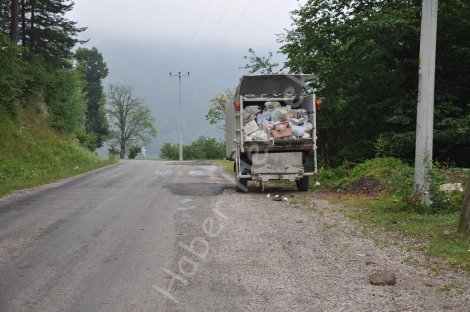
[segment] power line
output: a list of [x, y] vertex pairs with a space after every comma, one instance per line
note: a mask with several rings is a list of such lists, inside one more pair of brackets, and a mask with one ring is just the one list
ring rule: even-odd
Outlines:
[[234, 0], [230, 0], [224, 8], [223, 12], [222, 13], [219, 17], [215, 24], [208, 35], [205, 39], [202, 44], [196, 52], [191, 58], [192, 59], [196, 58], [199, 54], [202, 49], [203, 48], [207, 45], [206, 44], [208, 41], [212, 36], [220, 23], [227, 12], [229, 8], [233, 1]]
[[230, 31], [226, 32], [224, 36], [218, 43], [212, 51], [213, 54], [219, 47], [222, 43], [231, 33], [236, 27], [246, 13], [253, 4], [255, 1], [256, 0], [252, 0], [244, 10], [237, 20], [232, 26], [229, 30]]
[[178, 68], [179, 68], [186, 57], [187, 53], [188, 53], [193, 42], [204, 20], [208, 12], [212, 2], [212, 0], [209, 0], [209, 2], [197, 27], [192, 37], [183, 54], [178, 63], [177, 69]]

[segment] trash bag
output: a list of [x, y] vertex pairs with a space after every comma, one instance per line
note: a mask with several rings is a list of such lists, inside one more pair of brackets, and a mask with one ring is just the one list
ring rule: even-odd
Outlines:
[[249, 105], [251, 106], [246, 106], [244, 110], [249, 113], [257, 115], [255, 114], [257, 114], [261, 112], [261, 108], [259, 106], [255, 105]]

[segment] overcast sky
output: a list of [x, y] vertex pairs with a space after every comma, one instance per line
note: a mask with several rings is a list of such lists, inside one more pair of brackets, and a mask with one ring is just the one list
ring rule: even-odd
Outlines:
[[[290, 12], [300, 6], [298, 0], [139, 0], [75, 0], [75, 6], [68, 18], [89, 29], [80, 35], [80, 39], [91, 39], [85, 46], [98, 48], [108, 65], [110, 73], [104, 84], [117, 83], [133, 86], [136, 96], [143, 98], [152, 111], [157, 121], [158, 138], [149, 148], [152, 155], [157, 155], [161, 145], [166, 142], [177, 143], [177, 80], [169, 78], [168, 72], [191, 71], [191, 78], [183, 80], [183, 92], [185, 135], [185, 143], [189, 143], [201, 135], [220, 138], [221, 134], [205, 120], [210, 97], [218, 93], [235, 87], [241, 75], [247, 72], [238, 68], [246, 63], [243, 56], [248, 54], [248, 49], [253, 48], [258, 55], [265, 56], [268, 51], [276, 52], [279, 48], [275, 34], [284, 33], [284, 28], [290, 28], [291, 23]], [[272, 60], [281, 63], [285, 58], [276, 54]]]
[[276, 38], [275, 34], [282, 33], [284, 28], [288, 28], [291, 23], [289, 12], [297, 8], [298, 0], [173, 0], [169, 1], [161, 0], [76, 0], [75, 8], [70, 14], [72, 20], [78, 21], [81, 26], [88, 26], [89, 30], [84, 35], [92, 38], [92, 42], [98, 43], [107, 39], [113, 39], [132, 38], [133, 40], [163, 43], [183, 43], [190, 48], [179, 52], [194, 55], [205, 44], [224, 46], [239, 45], [274, 50]]

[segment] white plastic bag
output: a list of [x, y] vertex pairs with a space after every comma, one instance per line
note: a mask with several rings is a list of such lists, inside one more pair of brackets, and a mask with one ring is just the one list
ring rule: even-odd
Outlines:
[[309, 122], [307, 122], [303, 127], [303, 129], [306, 131], [304, 132], [309, 132], [313, 129], [313, 125]]
[[264, 131], [260, 129], [260, 130], [255, 131], [251, 136], [254, 141], [265, 141], [269, 140], [269, 138], [268, 134]]
[[259, 106], [255, 105], [249, 105], [251, 106], [246, 106], [244, 109], [245, 111], [249, 113], [253, 114], [257, 115], [256, 114], [260, 113], [261, 110]]

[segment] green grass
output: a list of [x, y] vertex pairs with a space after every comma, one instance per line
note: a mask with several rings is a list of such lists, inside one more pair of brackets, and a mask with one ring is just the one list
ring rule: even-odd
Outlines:
[[[456, 212], [433, 214], [425, 214], [404, 209], [397, 201], [389, 198], [381, 198], [377, 199], [363, 198], [353, 195], [346, 195], [331, 201], [342, 204], [346, 207], [341, 211], [348, 217], [359, 222], [363, 228], [389, 232], [399, 233], [407, 240], [403, 242], [405, 248], [415, 248], [429, 256], [435, 257], [445, 261], [451, 266], [455, 268], [465, 268], [470, 274], [470, 236], [457, 233], [457, 229], [460, 213]], [[406, 261], [411, 263], [414, 259], [407, 259]]]
[[222, 167], [223, 170], [227, 173], [233, 175], [235, 175], [233, 168], [234, 164], [234, 162], [229, 160], [225, 160], [225, 159], [223, 160], [210, 160], [214, 163]]
[[0, 195], [4, 195], [16, 190], [39, 185], [81, 173], [113, 163], [115, 160], [100, 158], [82, 147], [76, 139], [68, 138], [52, 130], [42, 118], [33, 112], [25, 110], [17, 120], [13, 121], [7, 118], [5, 114], [0, 111]]
[[[457, 268], [463, 268], [470, 272], [470, 235], [464, 235], [457, 233], [457, 228], [463, 203], [463, 194], [446, 194], [437, 190], [440, 183], [457, 182], [464, 183], [468, 170], [436, 166], [433, 175], [433, 184], [431, 192], [433, 204], [430, 208], [419, 205], [413, 195], [412, 183], [413, 179], [413, 168], [398, 160], [389, 158], [377, 158], [366, 162], [353, 168], [348, 168], [344, 166], [334, 169], [327, 169], [320, 173], [319, 179], [324, 184], [321, 188], [336, 192], [331, 195], [333, 202], [342, 204], [342, 212], [348, 217], [359, 222], [366, 233], [371, 230], [398, 233], [404, 237], [403, 244], [404, 248], [416, 249], [431, 257], [435, 257], [442, 260], [452, 267]], [[348, 191], [350, 186], [358, 182], [364, 181], [365, 178], [377, 181], [385, 191], [379, 195], [372, 193], [359, 194], [355, 192]], [[405, 263], [413, 264], [415, 260], [411, 258], [406, 258]], [[344, 190], [341, 194], [336, 193], [337, 189]]]

